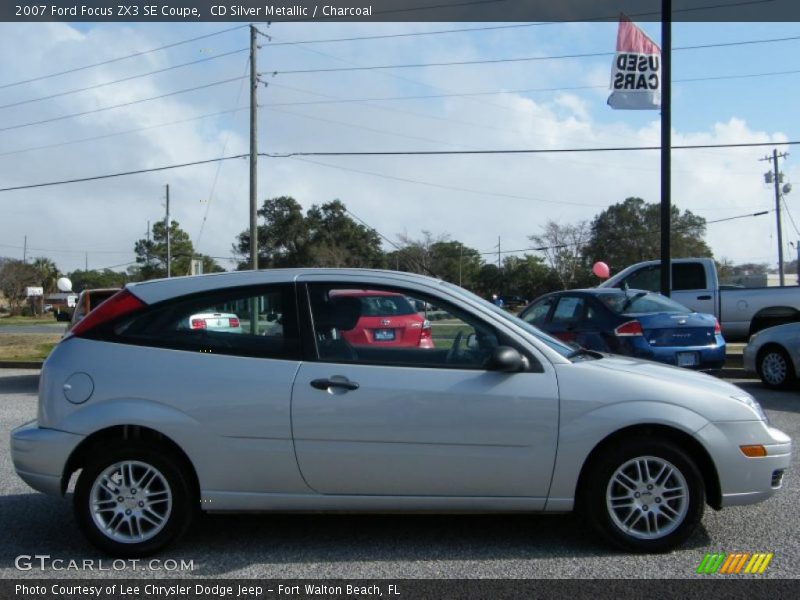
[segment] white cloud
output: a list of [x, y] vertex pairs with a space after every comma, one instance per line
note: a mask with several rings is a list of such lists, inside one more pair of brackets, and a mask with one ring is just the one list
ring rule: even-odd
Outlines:
[[[319, 157], [316, 162], [473, 191], [456, 191], [280, 158], [260, 159], [259, 198], [293, 194], [305, 207], [338, 198], [387, 236], [425, 229], [450, 235], [480, 250], [490, 251], [501, 235], [503, 248], [522, 248], [549, 218], [564, 222], [590, 219], [604, 207], [634, 195], [655, 203], [659, 194], [659, 152], [455, 156]], [[517, 94], [281, 107], [294, 114], [261, 109], [258, 147], [263, 151], [363, 150], [461, 148], [553, 148], [659, 144], [658, 113], [632, 119], [605, 106], [605, 90], [548, 94]], [[65, 271], [83, 266], [85, 249], [92, 268], [132, 261], [133, 242], [144, 235], [146, 222], [163, 217], [163, 183], [171, 183], [173, 215], [195, 239], [208, 208], [200, 251], [217, 256], [228, 255], [236, 234], [248, 227], [248, 181], [246, 160], [223, 163], [211, 203], [207, 203], [217, 167], [212, 165], [107, 180], [0, 194], [0, 239], [5, 246], [21, 246], [25, 234], [30, 247], [54, 249], [49, 253]], [[248, 151], [247, 110], [241, 112], [72, 145], [0, 157], [0, 187], [187, 162]], [[261, 104], [489, 90], [606, 84], [609, 69], [600, 62], [585, 65], [555, 62], [484, 67], [439, 68], [265, 77], [270, 86], [259, 91]], [[81, 32], [65, 24], [3, 26], [0, 51], [18, 58], [4, 63], [0, 83], [125, 54], [201, 33], [201, 29], [98, 25]], [[768, 148], [673, 152], [673, 202], [712, 220], [772, 207], [772, 196], [761, 175], [769, 166], [757, 161]], [[470, 59], [500, 55], [558, 53], [564, 46], [551, 39], [524, 48], [497, 34], [495, 46], [452, 36], [405, 38], [386, 44], [335, 44], [265, 48], [259, 58], [262, 70]], [[235, 107], [240, 83], [229, 84], [49, 124], [0, 132], [0, 152], [183, 120]], [[3, 111], [3, 123], [20, 123], [117, 104], [244, 74], [246, 54]], [[9, 102], [119, 78], [207, 56], [200, 48], [221, 52], [246, 46], [246, 30], [184, 47], [7, 90]], [[738, 260], [769, 260], [775, 253], [773, 215], [708, 226], [708, 240], [716, 255]], [[674, 144], [774, 142], [786, 139], [783, 133], [757, 130], [721, 109], [720, 121], [697, 131], [675, 131]], [[318, 38], [360, 31], [351, 25], [303, 26], [277, 32], [282, 39]], [[21, 255], [21, 250], [0, 246], [0, 255]], [[403, 24], [386, 24], [381, 31], [403, 31]], [[237, 105], [247, 105], [246, 85]]]

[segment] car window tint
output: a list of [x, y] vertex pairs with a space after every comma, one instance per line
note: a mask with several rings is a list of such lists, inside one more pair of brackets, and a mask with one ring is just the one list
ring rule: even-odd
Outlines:
[[630, 291], [626, 293], [612, 294], [602, 294], [598, 296], [601, 301], [606, 306], [615, 313], [619, 314], [650, 313], [654, 312], [683, 313], [690, 312], [687, 308], [676, 302], [659, 294], [651, 293], [640, 295], [641, 292]]
[[116, 325], [113, 331], [117, 341], [199, 352], [275, 358], [299, 358], [299, 335], [296, 316], [294, 294], [291, 286], [271, 286], [257, 291], [231, 290], [200, 295], [154, 307]]
[[672, 265], [672, 289], [677, 291], [684, 290], [699, 290], [706, 289], [706, 277], [704, 265], [700, 263], [678, 263]]
[[554, 312], [551, 322], [554, 324], [561, 323], [569, 323], [578, 321], [583, 318], [584, 310], [584, 299], [574, 296], [562, 296], [559, 300]]
[[654, 265], [643, 267], [627, 277], [624, 281], [630, 289], [635, 289], [651, 291], [656, 291], [660, 290], [660, 267]]
[[398, 289], [363, 290], [325, 284], [315, 284], [308, 287], [318, 356], [322, 361], [439, 368], [484, 368], [493, 351], [499, 344], [499, 337], [494, 328], [475, 317], [447, 305]]
[[550, 297], [538, 301], [534, 304], [521, 315], [522, 320], [535, 325], [541, 325], [544, 321], [555, 299]]

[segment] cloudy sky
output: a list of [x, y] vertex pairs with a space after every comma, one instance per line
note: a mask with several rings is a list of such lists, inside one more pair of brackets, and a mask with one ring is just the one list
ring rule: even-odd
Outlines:
[[[659, 144], [659, 114], [655, 111], [613, 111], [606, 104], [612, 56], [457, 66], [292, 73], [286, 71], [593, 53], [614, 53], [616, 24], [566, 23], [367, 40], [279, 45], [288, 42], [491, 26], [499, 24], [395, 23], [380, 24], [280, 23], [263, 26], [258, 64], [266, 86], [259, 89], [259, 151], [268, 152], [560, 148]], [[230, 29], [233, 24], [129, 24], [5, 23], [0, 28], [0, 186], [1, 188], [197, 161], [248, 152], [247, 48], [250, 37], [246, 26], [191, 42], [59, 76], [43, 76]], [[291, 194], [306, 208], [337, 198], [384, 236], [446, 234], [484, 252], [493, 250], [500, 236], [503, 249], [526, 248], [547, 219], [567, 223], [592, 219], [601, 209], [634, 195], [656, 203], [659, 192], [659, 152], [542, 155], [261, 158], [259, 166], [259, 198]], [[163, 218], [164, 184], [170, 184], [172, 213], [202, 253], [228, 258], [236, 234], [248, 227], [248, 161], [241, 160], [89, 182], [0, 193], [0, 256], [21, 257], [26, 234], [29, 256], [50, 256], [65, 272], [85, 265], [98, 269], [132, 262], [134, 240], [144, 237], [148, 223]], [[799, 23], [676, 23], [673, 28], [673, 144], [769, 142], [800, 139], [797, 116]], [[712, 221], [774, 208], [773, 191], [763, 180], [769, 148], [677, 150], [673, 153], [673, 202]], [[742, 262], [777, 262], [775, 215], [709, 224], [707, 239], [717, 257]], [[790, 217], [800, 226], [800, 188], [785, 197], [790, 210], [783, 220], [787, 257], [795, 253], [787, 244], [800, 238]], [[699, 50], [681, 47], [789, 37], [797, 39]], [[791, 152], [782, 166], [788, 181], [800, 181], [799, 159]], [[209, 60], [143, 77], [134, 76], [203, 59]], [[657, 42], [660, 25], [646, 22], [643, 27]]]

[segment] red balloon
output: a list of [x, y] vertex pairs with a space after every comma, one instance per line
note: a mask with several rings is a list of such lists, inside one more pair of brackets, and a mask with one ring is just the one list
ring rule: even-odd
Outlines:
[[599, 261], [593, 265], [592, 269], [592, 273], [596, 276], [602, 279], [607, 279], [610, 275], [610, 270], [607, 264], [603, 262]]

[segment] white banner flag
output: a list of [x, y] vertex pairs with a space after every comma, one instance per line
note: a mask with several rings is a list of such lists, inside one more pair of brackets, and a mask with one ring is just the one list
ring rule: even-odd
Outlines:
[[661, 105], [661, 49], [624, 15], [620, 17], [617, 39], [616, 52], [613, 65], [610, 86], [612, 92], [608, 99], [608, 104], [615, 109], [628, 109], [636, 110], [659, 109]]

